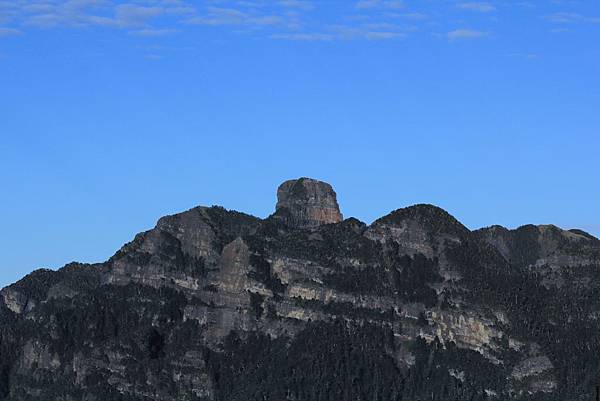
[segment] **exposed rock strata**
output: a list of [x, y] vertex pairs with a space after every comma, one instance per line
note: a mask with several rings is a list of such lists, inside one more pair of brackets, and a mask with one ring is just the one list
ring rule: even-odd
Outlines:
[[296, 180], [290, 180], [283, 183], [277, 190], [277, 201], [276, 210], [291, 227], [303, 228], [304, 227], [315, 227], [324, 224], [340, 223], [343, 219], [337, 200], [337, 196], [331, 185], [320, 181], [308, 178], [301, 178]]
[[[511, 231], [498, 226], [471, 232], [446, 212], [432, 205], [418, 205], [395, 211], [369, 225], [354, 219], [343, 220], [332, 187], [319, 181], [303, 178], [281, 184], [276, 213], [265, 220], [216, 207], [200, 207], [160, 219], [154, 229], [139, 234], [105, 263], [94, 265], [71, 264], [58, 271], [38, 271], [0, 292], [0, 400], [220, 400], [224, 401], [350, 399], [398, 400], [436, 397], [440, 399], [537, 399], [541, 393], [569, 399], [584, 398], [590, 373], [599, 368], [588, 354], [600, 351], [596, 334], [599, 330], [600, 243], [596, 238], [577, 230], [565, 231], [553, 226], [527, 226]], [[338, 394], [330, 385], [345, 389], [347, 394]]]

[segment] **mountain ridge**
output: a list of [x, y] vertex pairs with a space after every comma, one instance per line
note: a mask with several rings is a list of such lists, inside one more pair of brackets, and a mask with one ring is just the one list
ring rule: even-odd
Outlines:
[[[343, 219], [332, 187], [317, 180], [305, 178], [281, 184], [276, 212], [264, 219], [218, 207], [198, 207], [160, 218], [153, 229], [140, 233], [105, 262], [96, 264], [71, 263], [57, 271], [39, 270], [0, 291], [0, 400], [61, 399], [184, 400], [307, 400], [368, 398], [381, 400], [436, 399], [586, 399], [592, 379], [600, 373], [600, 363], [588, 355], [600, 345], [593, 333], [600, 328], [600, 244], [593, 236], [548, 226], [524, 226], [513, 231], [497, 226], [471, 231], [440, 207], [422, 204], [398, 209], [368, 225], [354, 218]], [[568, 353], [574, 361], [563, 361]]]

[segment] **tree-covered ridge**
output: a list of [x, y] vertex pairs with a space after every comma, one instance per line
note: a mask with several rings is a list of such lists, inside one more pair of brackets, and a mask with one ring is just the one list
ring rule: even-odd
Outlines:
[[398, 210], [370, 225], [351, 218], [338, 223], [296, 227], [278, 212], [264, 220], [218, 207], [194, 209], [161, 219], [154, 229], [140, 234], [105, 263], [95, 265], [71, 264], [58, 271], [39, 270], [0, 292], [0, 400], [196, 400], [230, 401], [235, 400], [507, 400], [589, 400], [600, 373], [600, 265], [598, 239], [577, 230], [565, 231], [549, 226], [525, 226], [515, 231], [496, 227], [471, 232], [446, 212], [428, 204]]

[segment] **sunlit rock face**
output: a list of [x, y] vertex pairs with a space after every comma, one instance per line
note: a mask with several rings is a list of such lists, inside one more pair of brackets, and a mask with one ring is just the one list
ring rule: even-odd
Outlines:
[[13, 312], [17, 314], [21, 314], [26, 308], [28, 304], [25, 296], [17, 291], [7, 288], [1, 291], [0, 290], [0, 295], [2, 298], [5, 306]]
[[275, 215], [263, 219], [218, 207], [199, 207], [159, 219], [154, 229], [139, 234], [105, 263], [90, 265], [73, 263], [57, 271], [39, 270], [0, 292], [0, 401], [28, 401], [39, 400], [216, 401], [425, 400], [584, 400], [600, 365], [600, 341], [600, 241], [579, 230], [565, 231], [553, 226], [525, 226], [513, 231], [497, 226], [472, 232], [447, 212], [432, 205], [416, 205], [398, 209], [368, 225], [354, 218], [343, 220], [332, 186], [307, 177], [284, 182], [279, 188]]
[[299, 178], [301, 179], [287, 181], [280, 185], [277, 191], [277, 199], [276, 212], [282, 215], [287, 224], [292, 227], [302, 228], [309, 227], [315, 227], [324, 224], [329, 224], [341, 222], [343, 218], [338, 205], [336, 194], [331, 185], [324, 182], [308, 178]]

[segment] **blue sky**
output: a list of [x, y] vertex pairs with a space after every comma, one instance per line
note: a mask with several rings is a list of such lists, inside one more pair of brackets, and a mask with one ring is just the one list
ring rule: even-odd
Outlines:
[[136, 233], [151, 228], [159, 217], [198, 205], [220, 205], [264, 217], [274, 211], [276, 186], [285, 179], [306, 176], [327, 180], [336, 188], [343, 213], [369, 222], [397, 208], [416, 203], [434, 203], [446, 209], [472, 229], [498, 223], [512, 228], [527, 223], [553, 223], [566, 228], [578, 227], [600, 236], [600, 187], [598, 183], [600, 139], [600, 4], [596, 1], [318, 1], [226, 1], [132, 0], [126, 3], [109, 0], [0, 0], [0, 214], [1, 230], [0, 287], [39, 267], [57, 268], [70, 261], [104, 261]]

